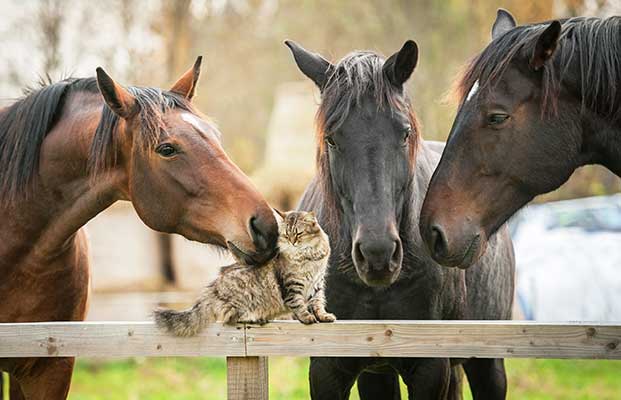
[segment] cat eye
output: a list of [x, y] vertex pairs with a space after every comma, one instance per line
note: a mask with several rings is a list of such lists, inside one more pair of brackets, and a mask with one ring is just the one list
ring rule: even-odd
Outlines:
[[168, 143], [163, 143], [158, 146], [155, 150], [157, 153], [163, 157], [168, 158], [173, 156], [177, 154], [177, 150], [172, 144]]
[[492, 126], [496, 125], [496, 126], [501, 124], [508, 120], [509, 119], [509, 115], [508, 114], [500, 113], [494, 113], [489, 115], [488, 114], [487, 121], [488, 125]]

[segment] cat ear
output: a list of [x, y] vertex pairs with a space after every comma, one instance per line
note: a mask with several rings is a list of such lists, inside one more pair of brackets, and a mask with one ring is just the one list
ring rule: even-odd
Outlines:
[[272, 207], [273, 211], [284, 220], [285, 218], [285, 213], [281, 212], [281, 211], [274, 207]]
[[317, 221], [316, 215], [314, 211], [309, 211], [305, 213], [304, 220], [311, 223], [315, 224], [319, 223]]

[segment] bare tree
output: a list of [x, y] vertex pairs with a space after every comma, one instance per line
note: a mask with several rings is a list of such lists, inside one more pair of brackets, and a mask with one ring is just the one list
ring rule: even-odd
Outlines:
[[60, 55], [61, 29], [63, 21], [63, 7], [67, 4], [62, 0], [43, 0], [38, 11], [37, 20], [40, 31], [40, 37], [39, 46], [44, 58], [43, 70], [44, 74], [50, 75], [57, 70], [60, 65]]
[[170, 80], [174, 79], [178, 74], [184, 71], [190, 58], [189, 53], [192, 47], [191, 38], [191, 14], [190, 10], [191, 0], [178, 0], [171, 2], [164, 2], [164, 21], [167, 28], [164, 32], [166, 37], [167, 65], [167, 78]]

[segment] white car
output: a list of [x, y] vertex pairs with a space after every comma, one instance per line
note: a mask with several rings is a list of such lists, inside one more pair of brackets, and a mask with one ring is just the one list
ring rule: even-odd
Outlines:
[[524, 318], [545, 321], [621, 321], [621, 194], [556, 202], [530, 206], [519, 212], [510, 223], [515, 248], [517, 267], [517, 300]]

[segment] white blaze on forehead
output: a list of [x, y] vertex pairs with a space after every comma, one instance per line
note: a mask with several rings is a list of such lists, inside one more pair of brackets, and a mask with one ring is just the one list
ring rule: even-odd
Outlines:
[[470, 101], [472, 97], [476, 94], [479, 88], [479, 82], [477, 79], [473, 85], [470, 90], [466, 98], [466, 102]]
[[215, 139], [219, 140], [219, 133], [214, 128], [204, 121], [196, 116], [190, 113], [185, 112], [181, 114], [181, 118], [186, 122], [193, 126], [196, 130], [202, 133], [213, 136]]

